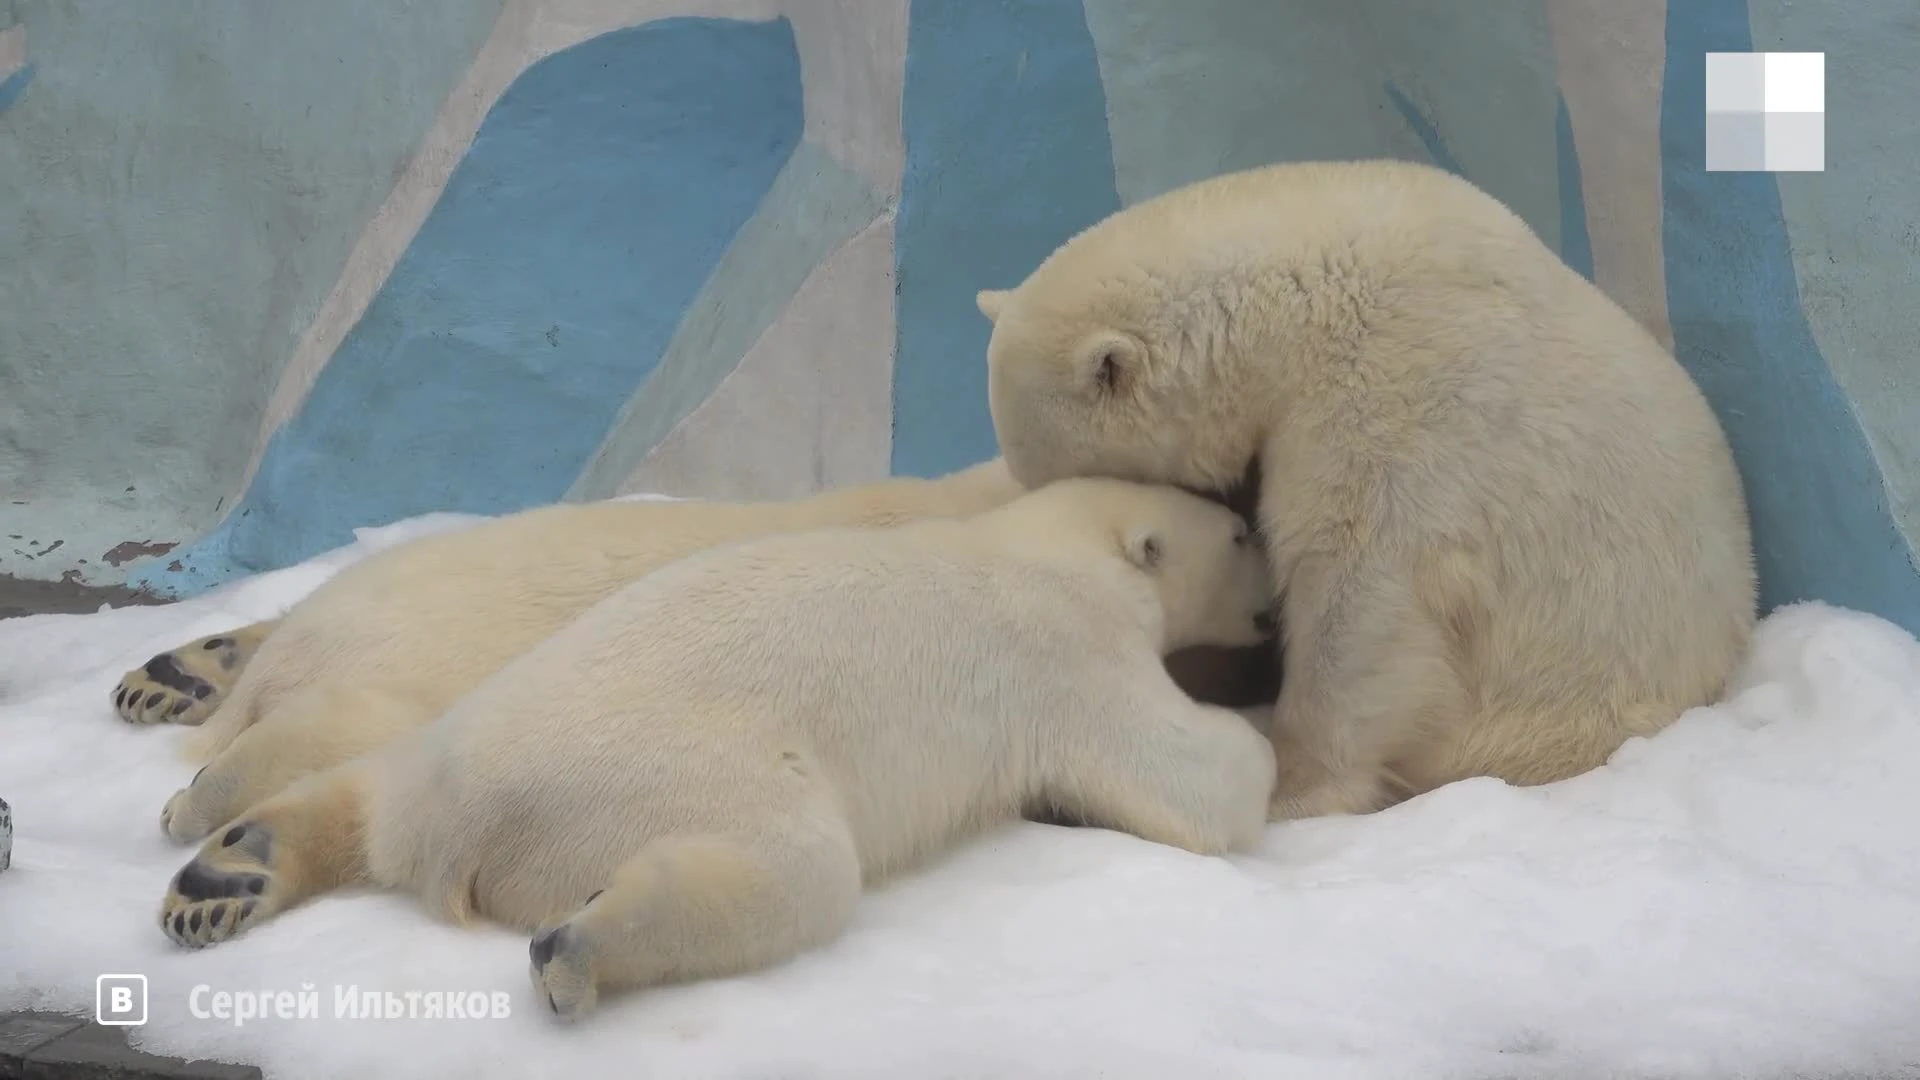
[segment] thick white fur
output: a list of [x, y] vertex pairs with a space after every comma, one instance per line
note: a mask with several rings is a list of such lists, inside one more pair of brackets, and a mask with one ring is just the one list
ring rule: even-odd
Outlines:
[[208, 764], [162, 811], [163, 829], [178, 842], [197, 840], [295, 779], [365, 752], [431, 720], [478, 682], [619, 588], [680, 558], [718, 545], [766, 535], [830, 526], [884, 527], [926, 518], [963, 517], [1002, 505], [1022, 492], [997, 459], [934, 480], [899, 478], [788, 501], [756, 503], [623, 501], [547, 506], [395, 547], [342, 570], [274, 623], [228, 693], [198, 732], [193, 752]]
[[1460, 778], [1487, 775], [1526, 785], [1556, 780], [1602, 764], [1627, 737], [1652, 733], [1719, 694], [1756, 621], [1756, 578], [1742, 483], [1715, 414], [1674, 357], [1605, 295], [1562, 263], [1514, 213], [1464, 181], [1428, 166], [1378, 161], [1281, 165], [1217, 177], [1133, 206], [1073, 237], [1014, 290], [981, 292], [978, 306], [994, 323], [989, 353], [991, 410], [1010, 471], [1029, 486], [1072, 475], [1109, 475], [1225, 491], [1254, 463], [1261, 474], [1259, 517], [1284, 608], [1284, 677], [1273, 725], [1280, 768], [1275, 818], [1369, 811]]
[[[178, 876], [164, 920], [178, 941], [207, 945], [333, 884], [359, 879], [418, 893], [429, 907], [460, 921], [480, 917], [524, 928], [549, 927], [533, 941], [534, 983], [563, 1018], [590, 1011], [600, 991], [751, 971], [835, 938], [864, 887], [1040, 802], [1089, 822], [1208, 855], [1244, 849], [1261, 839], [1275, 769], [1269, 742], [1234, 712], [1190, 700], [1159, 661], [1180, 646], [1257, 644], [1271, 628], [1264, 556], [1242, 520], [1227, 508], [1171, 488], [1082, 479], [1052, 486], [967, 521], [929, 521], [889, 530], [829, 530], [759, 539], [689, 557], [627, 587], [509, 664], [423, 731], [331, 772], [309, 778], [251, 811]], [[200, 918], [236, 895], [252, 901], [238, 919]], [[342, 852], [343, 838], [365, 835], [365, 852]], [[246, 875], [266, 876], [264, 888], [244, 889]]]

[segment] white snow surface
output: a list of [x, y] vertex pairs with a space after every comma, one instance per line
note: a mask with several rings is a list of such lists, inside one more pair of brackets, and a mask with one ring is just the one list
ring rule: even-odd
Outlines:
[[[1376, 815], [1273, 826], [1258, 854], [1207, 859], [1106, 831], [1017, 824], [977, 840], [866, 899], [850, 931], [836, 944], [753, 976], [611, 997], [583, 1024], [561, 1027], [533, 997], [523, 934], [441, 926], [404, 896], [365, 892], [327, 896], [207, 951], [176, 949], [156, 925], [163, 887], [191, 852], [165, 840], [156, 821], [162, 801], [193, 774], [173, 728], [134, 729], [113, 716], [107, 694], [122, 672], [160, 649], [280, 612], [348, 562], [405, 539], [478, 519], [438, 514], [360, 533], [354, 546], [175, 605], [0, 621], [0, 796], [14, 805], [14, 867], [0, 876], [0, 1007], [92, 1013], [97, 974], [146, 974], [150, 1017], [131, 1037], [151, 1052], [254, 1062], [273, 1078], [511, 1078], [618, 1076], [673, 1078], [1246, 1078], [1281, 1079], [1920, 1076], [1920, 643], [1875, 617], [1808, 603], [1771, 614], [1722, 705], [1694, 710], [1656, 738], [1631, 742], [1603, 769], [1533, 790], [1487, 780], [1459, 783]], [[336, 994], [349, 988], [406, 999], [408, 992], [507, 993], [510, 1014], [452, 1019], [335, 1016]], [[209, 1014], [217, 993], [264, 1003], [267, 1014], [238, 1022]], [[315, 991], [317, 1016], [274, 1016], [273, 994]]]

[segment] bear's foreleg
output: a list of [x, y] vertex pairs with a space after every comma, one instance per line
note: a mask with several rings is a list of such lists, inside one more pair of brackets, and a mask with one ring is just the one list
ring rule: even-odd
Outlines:
[[1431, 617], [1410, 575], [1380, 561], [1315, 557], [1302, 561], [1286, 585], [1284, 678], [1270, 727], [1278, 769], [1271, 810], [1272, 820], [1369, 813], [1392, 804], [1407, 793], [1387, 765], [1436, 730], [1456, 728], [1466, 708], [1466, 692], [1453, 665], [1449, 639], [1438, 621]]
[[378, 690], [323, 684], [298, 691], [241, 732], [164, 805], [161, 815], [162, 828], [176, 843], [194, 842], [300, 779], [344, 763], [426, 725], [433, 715], [411, 701]]
[[1157, 666], [1144, 659], [1130, 685], [1110, 687], [1111, 697], [1085, 713], [1091, 720], [1084, 728], [1060, 732], [1047, 740], [1057, 758], [1042, 786], [1042, 800], [1086, 823], [1202, 854], [1214, 855], [1253, 848], [1263, 839], [1275, 770], [1272, 748], [1267, 738], [1236, 711], [1194, 702]]

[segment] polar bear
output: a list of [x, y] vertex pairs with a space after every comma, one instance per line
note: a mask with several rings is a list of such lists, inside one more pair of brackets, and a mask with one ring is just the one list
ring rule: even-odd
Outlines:
[[1084, 478], [1052, 485], [968, 520], [922, 522], [888, 530], [831, 529], [763, 538], [692, 556], [628, 586], [502, 669], [429, 726], [374, 753], [294, 784], [227, 827], [172, 879], [160, 918], [167, 936], [196, 947], [222, 941], [314, 895], [354, 882], [406, 890], [455, 923], [482, 918], [537, 933], [529, 946], [538, 998], [567, 1020], [591, 1011], [600, 991], [752, 971], [829, 942], [845, 927], [861, 890], [1039, 802], [1095, 824], [1210, 856], [1245, 850], [1261, 841], [1275, 769], [1270, 742], [1233, 711], [1194, 702], [1171, 681], [1161, 658], [1184, 645], [1254, 645], [1274, 632], [1264, 556], [1243, 519], [1218, 503], [1172, 488]]
[[1603, 293], [1562, 263], [1516, 214], [1464, 180], [1422, 164], [1364, 161], [1278, 165], [1219, 176], [1138, 203], [1072, 237], [1015, 288], [979, 292], [976, 304], [992, 323], [988, 356], [990, 411], [1007, 466], [1028, 487], [1075, 475], [1103, 475], [1223, 491], [1258, 467], [1260, 527], [1283, 604], [1283, 677], [1271, 724], [1279, 766], [1274, 819], [1369, 812], [1458, 779], [1487, 775], [1525, 786], [1563, 779], [1604, 763], [1628, 737], [1651, 734], [1720, 694], [1756, 623], [1756, 571], [1741, 478], [1713, 410], [1675, 358]]
[[191, 748], [206, 766], [162, 808], [162, 828], [178, 842], [194, 842], [298, 777], [349, 759], [427, 722], [489, 674], [628, 582], [698, 550], [757, 536], [834, 525], [884, 527], [928, 517], [963, 517], [1001, 505], [1022, 492], [997, 458], [937, 479], [897, 478], [782, 502], [616, 501], [548, 506], [412, 541], [369, 557], [339, 572], [279, 619], [229, 632], [160, 655], [134, 674], [160, 673], [178, 683], [191, 676], [207, 687], [231, 672], [231, 690], [195, 698], [195, 689], [145, 707], [134, 719], [192, 723], [200, 717], [177, 703], [219, 701]]

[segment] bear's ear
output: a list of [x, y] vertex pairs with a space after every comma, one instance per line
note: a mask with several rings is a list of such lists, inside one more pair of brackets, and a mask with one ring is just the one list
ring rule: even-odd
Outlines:
[[976, 295], [976, 304], [980, 312], [992, 323], [997, 323], [1000, 314], [1011, 295], [1011, 290], [981, 290]]
[[1145, 346], [1137, 339], [1117, 331], [1101, 330], [1090, 335], [1082, 341], [1076, 354], [1076, 369], [1081, 383], [1103, 396], [1121, 393], [1128, 389], [1141, 370], [1146, 358]]
[[1143, 571], [1152, 572], [1157, 569], [1163, 557], [1163, 543], [1155, 530], [1146, 526], [1141, 526], [1125, 534], [1124, 553], [1129, 562]]

